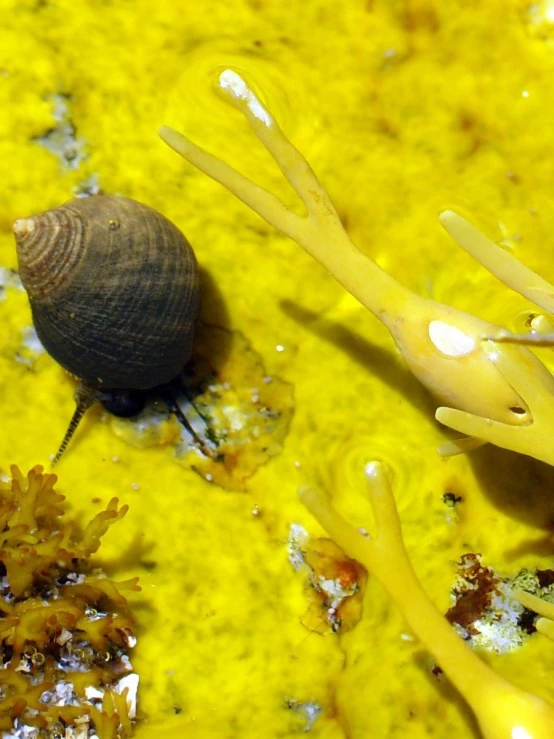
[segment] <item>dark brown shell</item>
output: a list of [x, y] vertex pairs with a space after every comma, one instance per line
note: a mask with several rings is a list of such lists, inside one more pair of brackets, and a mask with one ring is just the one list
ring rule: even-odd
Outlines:
[[72, 374], [94, 387], [146, 389], [168, 382], [178, 374], [190, 357], [198, 308], [199, 291], [197, 265], [193, 251], [181, 232], [168, 220], [152, 208], [127, 198], [112, 196], [94, 196], [72, 200], [62, 206], [14, 223], [21, 280], [28, 293], [37, 334], [48, 353]]

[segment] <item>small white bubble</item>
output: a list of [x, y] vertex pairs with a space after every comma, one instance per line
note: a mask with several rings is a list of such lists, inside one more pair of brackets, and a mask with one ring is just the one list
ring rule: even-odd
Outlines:
[[133, 490], [134, 489], [136, 491], [140, 490], [140, 487], [138, 483], [134, 482], [133, 482], [131, 486]]
[[278, 344], [276, 347], [277, 352], [283, 352], [285, 349], [286, 348], [282, 345]]

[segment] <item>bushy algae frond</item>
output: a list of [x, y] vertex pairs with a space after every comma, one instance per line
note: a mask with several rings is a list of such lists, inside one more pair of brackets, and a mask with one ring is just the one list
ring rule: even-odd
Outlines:
[[[344, 287], [386, 325], [410, 369], [421, 382], [447, 406], [484, 420], [466, 431], [475, 438], [445, 445], [441, 453], [456, 453], [488, 441], [517, 450], [554, 464], [554, 446], [548, 443], [551, 436], [547, 431], [547, 415], [537, 405], [537, 395], [550, 398], [554, 395], [554, 381], [545, 366], [525, 346], [497, 344], [489, 339], [499, 335], [502, 329], [469, 314], [415, 295], [385, 272], [351, 242], [328, 195], [304, 158], [285, 136], [272, 116], [242, 78], [232, 70], [226, 70], [219, 76], [219, 86], [229, 101], [243, 113], [257, 136], [273, 157], [307, 209], [307, 217], [298, 216], [273, 195], [259, 187], [221, 160], [205, 151], [172, 129], [164, 126], [159, 133], [166, 143], [193, 165], [223, 185], [268, 222], [294, 240], [331, 272]], [[527, 382], [513, 386], [505, 370], [506, 363], [514, 365], [518, 375], [527, 377]], [[460, 427], [459, 418], [450, 416], [441, 410], [440, 420], [456, 428]], [[484, 419], [496, 422], [494, 433], [490, 433]], [[519, 429], [532, 429], [532, 433], [525, 436], [519, 434]], [[499, 435], [497, 428], [500, 423], [507, 432]]]
[[367, 482], [377, 530], [371, 538], [360, 533], [339, 514], [324, 495], [311, 489], [300, 490], [301, 499], [334, 541], [352, 558], [363, 564], [371, 574], [379, 580], [391, 598], [401, 611], [413, 632], [429, 651], [473, 710], [485, 739], [550, 739], [554, 734], [554, 708], [538, 697], [514, 685], [501, 677], [479, 659], [454, 631], [447, 621], [432, 604], [415, 575], [403, 543], [395, 501], [382, 465], [374, 461], [366, 467]]
[[126, 514], [127, 506], [119, 507], [115, 498], [78, 533], [75, 523], [63, 518], [63, 497], [54, 490], [56, 475], [43, 473], [43, 467], [35, 466], [25, 478], [16, 466], [11, 466], [12, 481], [0, 483], [0, 731], [9, 732], [9, 736], [30, 739], [47, 736], [81, 739], [96, 736], [102, 739], [119, 739], [131, 735], [136, 698], [137, 676], [133, 674], [128, 654], [134, 644], [133, 625], [122, 590], [137, 590], [137, 578], [117, 584], [91, 565], [90, 556], [97, 551], [108, 528]]

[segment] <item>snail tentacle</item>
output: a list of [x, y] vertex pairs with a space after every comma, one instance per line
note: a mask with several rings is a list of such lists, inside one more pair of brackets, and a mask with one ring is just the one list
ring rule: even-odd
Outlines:
[[206, 457], [210, 459], [216, 459], [216, 454], [211, 451], [205, 443], [199, 436], [193, 428], [188, 419], [181, 409], [175, 396], [169, 387], [166, 387], [161, 393], [164, 400], [170, 412], [174, 414], [177, 419], [184, 427], [191, 436], [193, 441], [201, 453]]
[[83, 382], [81, 382], [76, 390], [74, 398], [76, 403], [76, 408], [68, 426], [67, 430], [58, 450], [52, 461], [52, 467], [57, 464], [73, 436], [85, 412], [96, 402], [101, 399], [99, 391]]

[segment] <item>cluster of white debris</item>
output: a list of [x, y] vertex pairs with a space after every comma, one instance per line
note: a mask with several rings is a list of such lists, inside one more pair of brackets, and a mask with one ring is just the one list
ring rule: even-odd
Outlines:
[[479, 612], [474, 614], [470, 623], [462, 624], [453, 621], [453, 626], [456, 631], [470, 646], [500, 654], [508, 652], [521, 646], [534, 629], [532, 624], [533, 616], [527, 624], [526, 610], [513, 595], [514, 590], [523, 590], [548, 601], [554, 602], [554, 582], [544, 585], [546, 571], [522, 570], [513, 578], [501, 575], [489, 567], [483, 565], [479, 554], [464, 555], [458, 566], [458, 575], [450, 598], [454, 608], [465, 598], [470, 598], [484, 588], [483, 582], [487, 583]]

